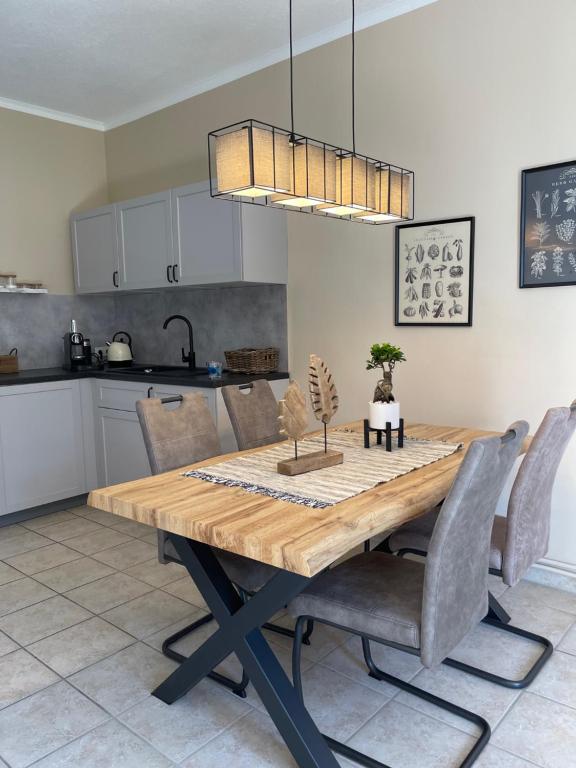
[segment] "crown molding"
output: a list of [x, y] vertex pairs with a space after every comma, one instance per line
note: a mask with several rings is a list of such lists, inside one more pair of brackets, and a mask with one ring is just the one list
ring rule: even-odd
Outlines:
[[[263, 55], [248, 60], [220, 72], [211, 77], [185, 87], [175, 90], [161, 99], [151, 100], [132, 110], [128, 110], [108, 119], [100, 121], [0, 97], [0, 107], [23, 112], [100, 131], [107, 131], [137, 120], [248, 75], [288, 59], [287, 46], [282, 46]], [[356, 20], [357, 31], [379, 24], [398, 16], [437, 2], [437, 0], [393, 0], [377, 11], [357, 15]], [[350, 20], [347, 20], [295, 41], [294, 50], [296, 56], [346, 36], [350, 34]]]
[[0, 96], [0, 108], [21, 112], [52, 120], [101, 131], [105, 131], [106, 127], [103, 122], [68, 113], [62, 112], [44, 107], [6, 98]]

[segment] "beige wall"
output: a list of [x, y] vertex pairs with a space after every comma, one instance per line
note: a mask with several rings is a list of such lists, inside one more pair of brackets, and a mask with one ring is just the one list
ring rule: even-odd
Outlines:
[[[576, 324], [576, 288], [518, 290], [519, 173], [523, 167], [572, 159], [575, 154], [576, 103], [572, 97], [576, 55], [573, 39], [576, 10], [573, 0], [543, 3], [536, 0], [440, 0], [436, 4], [362, 32], [358, 37], [358, 148], [365, 153], [416, 169], [418, 219], [474, 214], [477, 222], [474, 323], [471, 329], [395, 328], [393, 324], [393, 228], [362, 226], [289, 213], [290, 262], [289, 329], [292, 372], [303, 382], [308, 352], [318, 352], [332, 365], [341, 394], [341, 419], [364, 416], [375, 376], [363, 369], [370, 343], [386, 340], [403, 346], [409, 360], [397, 370], [396, 389], [405, 417], [439, 423], [501, 428], [517, 417], [527, 418], [535, 428], [548, 405], [569, 403], [576, 395], [576, 366], [572, 330]], [[206, 135], [209, 130], [250, 116], [288, 126], [287, 69], [283, 63], [108, 133], [106, 141], [110, 190], [113, 200], [207, 177]], [[317, 138], [349, 146], [348, 41], [342, 40], [306, 54], [296, 60], [296, 129]], [[576, 443], [563, 465], [555, 496], [551, 558], [576, 566], [576, 474], [570, 470], [576, 458]]]
[[73, 209], [101, 205], [107, 199], [104, 133], [0, 108], [0, 272], [15, 271], [20, 278], [41, 280], [52, 293], [73, 293], [73, 279], [68, 218]]

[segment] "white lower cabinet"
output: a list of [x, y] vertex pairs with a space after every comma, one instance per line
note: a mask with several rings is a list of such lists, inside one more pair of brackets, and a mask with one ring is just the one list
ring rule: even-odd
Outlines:
[[63, 381], [0, 388], [0, 514], [5, 514], [80, 495], [89, 490], [85, 459], [83, 413], [80, 381]]

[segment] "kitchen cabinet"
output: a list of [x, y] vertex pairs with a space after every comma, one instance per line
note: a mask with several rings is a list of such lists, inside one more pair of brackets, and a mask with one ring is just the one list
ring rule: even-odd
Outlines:
[[120, 285], [116, 206], [108, 205], [85, 213], [73, 214], [71, 218], [71, 235], [76, 291], [80, 293], [95, 293], [112, 291]]
[[85, 458], [90, 452], [89, 439], [85, 447], [81, 385], [85, 382], [73, 381], [0, 387], [0, 514], [5, 514], [80, 495], [87, 491], [89, 482]]
[[286, 214], [281, 210], [223, 200], [216, 200], [210, 196], [208, 185], [203, 183], [172, 189], [172, 202], [174, 253], [176, 268], [175, 276], [180, 285], [198, 285], [241, 282], [254, 283], [287, 283], [287, 239]]
[[118, 240], [120, 271], [120, 288], [125, 289], [140, 289], [164, 287], [172, 282], [173, 249], [172, 240], [172, 224], [170, 191], [158, 194], [142, 197], [117, 204]]
[[184, 286], [221, 284], [287, 283], [287, 229], [285, 212], [278, 209], [214, 199], [209, 195], [208, 183], [199, 183], [123, 202], [71, 217], [76, 288], [79, 293], [92, 293], [119, 289], [127, 291]]

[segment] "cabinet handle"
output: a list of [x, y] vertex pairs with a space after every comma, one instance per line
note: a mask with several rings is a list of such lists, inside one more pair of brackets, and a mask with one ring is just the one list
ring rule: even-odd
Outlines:
[[113, 283], [114, 287], [118, 288], [118, 272], [116, 269], [113, 273]]
[[173, 281], [176, 283], [180, 282], [176, 274], [176, 269], [177, 271], [178, 265], [176, 264], [172, 266], [172, 273]]
[[151, 398], [152, 396], [153, 388], [154, 390], [153, 386], [150, 386], [148, 389], [147, 394], [147, 398]]
[[171, 265], [167, 265], [166, 269], [167, 279], [169, 283], [171, 283], [173, 282], [171, 278], [170, 273]]

